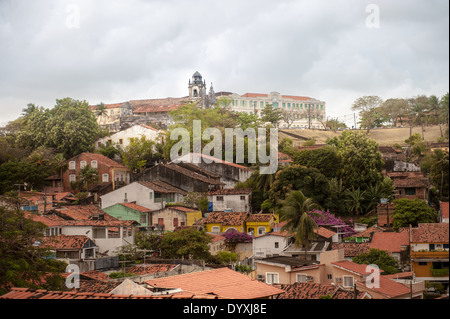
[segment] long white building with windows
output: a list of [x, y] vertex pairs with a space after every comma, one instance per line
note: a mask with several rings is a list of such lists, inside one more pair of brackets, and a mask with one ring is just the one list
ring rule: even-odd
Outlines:
[[241, 95], [234, 93], [227, 96], [232, 99], [231, 106], [232, 110], [238, 112], [243, 112], [256, 114], [261, 118], [261, 112], [265, 106], [269, 104], [282, 110], [284, 115], [282, 120], [279, 125], [280, 128], [300, 128], [323, 129], [326, 121], [326, 106], [325, 102], [313, 98], [302, 96], [282, 95], [277, 92], [272, 92], [268, 94], [248, 93]]

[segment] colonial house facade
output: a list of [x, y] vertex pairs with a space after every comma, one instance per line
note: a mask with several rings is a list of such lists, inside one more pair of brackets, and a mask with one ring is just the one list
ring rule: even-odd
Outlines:
[[130, 172], [126, 167], [100, 154], [85, 152], [75, 156], [68, 160], [68, 168], [63, 175], [63, 188], [65, 192], [73, 192], [73, 187], [71, 183], [80, 181], [82, 169], [89, 165], [93, 169], [97, 170], [98, 174], [98, 181], [92, 183], [87, 187], [93, 187], [96, 185], [106, 186], [107, 184], [111, 184], [111, 189], [114, 190], [130, 183]]
[[128, 203], [132, 202], [136, 204], [152, 210], [156, 210], [164, 208], [166, 203], [180, 203], [186, 194], [188, 193], [183, 190], [161, 181], [157, 180], [153, 180], [152, 182], [140, 181], [134, 182], [121, 188], [106, 194], [100, 197], [101, 203], [101, 208], [104, 209], [113, 205], [123, 203]]
[[158, 141], [161, 130], [159, 130], [150, 126], [142, 124], [137, 124], [106, 137], [100, 139], [96, 141], [95, 145], [97, 149], [104, 145], [117, 145], [124, 150], [130, 143], [131, 139], [138, 139], [144, 136], [148, 140], [156, 142]]

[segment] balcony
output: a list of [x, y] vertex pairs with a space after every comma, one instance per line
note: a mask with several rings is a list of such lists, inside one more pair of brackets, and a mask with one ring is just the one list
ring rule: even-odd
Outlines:
[[447, 250], [441, 250], [439, 251], [415, 251], [411, 252], [411, 258], [414, 259], [448, 259], [449, 257], [449, 251]]

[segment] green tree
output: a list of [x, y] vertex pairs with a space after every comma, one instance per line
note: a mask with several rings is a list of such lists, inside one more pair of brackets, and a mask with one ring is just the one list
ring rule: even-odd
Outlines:
[[0, 194], [4, 194], [6, 192], [18, 189], [18, 184], [25, 184], [28, 186], [28, 190], [32, 189], [41, 190], [45, 183], [45, 178], [53, 174], [52, 168], [46, 165], [40, 165], [24, 160], [17, 162], [9, 161], [0, 165]]
[[341, 170], [341, 160], [338, 154], [337, 148], [330, 146], [326, 146], [318, 149], [310, 150], [305, 150], [297, 152], [293, 155], [293, 162], [297, 164], [312, 168], [316, 168], [324, 175], [329, 178], [339, 177]]
[[208, 259], [210, 256], [208, 244], [211, 240], [211, 239], [205, 231], [201, 231], [191, 228], [187, 228], [164, 234], [160, 246], [162, 257], [167, 258], [199, 259]]
[[408, 100], [410, 105], [409, 110], [413, 117], [413, 124], [422, 126], [421, 127], [422, 135], [422, 139], [424, 139], [424, 127], [427, 121], [427, 115], [430, 110], [430, 102], [428, 97], [424, 95], [420, 95], [416, 97]]
[[311, 243], [315, 238], [318, 227], [315, 221], [311, 217], [308, 212], [311, 214], [314, 209], [318, 209], [321, 207], [312, 201], [312, 199], [308, 198], [300, 191], [290, 191], [285, 200], [282, 201], [282, 207], [280, 211], [280, 218], [282, 221], [286, 221], [286, 225], [282, 227], [295, 237], [296, 243], [304, 247], [305, 251], [305, 261], [307, 256], [307, 252]]
[[366, 128], [367, 132], [369, 132], [371, 128], [375, 126], [376, 121], [380, 118], [381, 113], [379, 108], [383, 102], [381, 98], [377, 96], [363, 96], [354, 101], [352, 108], [353, 111], [359, 111], [361, 118], [362, 126]]
[[448, 200], [449, 196], [449, 152], [440, 149], [436, 149], [435, 151], [427, 154], [422, 163], [422, 172], [426, 174], [429, 173], [430, 175], [431, 184], [438, 190], [438, 195], [441, 200]]
[[353, 131], [344, 131], [340, 136], [327, 141], [328, 144], [337, 146], [337, 152], [341, 165], [340, 178], [341, 176], [345, 188], [350, 188], [357, 185], [363, 192], [370, 184], [376, 184], [382, 181], [383, 177], [381, 173], [384, 163], [382, 156], [378, 148], [378, 144], [373, 140], [367, 137], [363, 132]]
[[356, 256], [352, 259], [353, 262], [359, 264], [366, 264], [368, 265], [373, 264], [377, 265], [380, 269], [384, 271], [383, 274], [394, 274], [398, 272], [398, 264], [396, 260], [392, 257], [386, 251], [377, 249], [370, 249], [368, 253], [363, 253]]
[[282, 110], [277, 108], [273, 108], [272, 104], [267, 104], [261, 111], [262, 118], [261, 116], [262, 123], [263, 122], [270, 122], [274, 127], [278, 127], [278, 124], [283, 118]]
[[277, 203], [278, 200], [283, 200], [289, 191], [294, 190], [301, 190], [304, 195], [310, 198], [319, 205], [323, 205], [329, 197], [330, 192], [328, 183], [329, 183], [328, 179], [316, 168], [309, 168], [298, 165], [290, 165], [279, 170], [275, 175], [275, 179], [268, 193], [268, 197], [273, 203]]
[[36, 243], [42, 242], [44, 233], [47, 226], [41, 223], [38, 223], [24, 217], [24, 213], [17, 210], [11, 210], [4, 207], [0, 206], [0, 270], [0, 295], [4, 294], [12, 287], [20, 287], [37, 289], [64, 290], [64, 280], [60, 274], [65, 271], [66, 263], [53, 259], [45, 258], [50, 256], [51, 252], [46, 248], [41, 245], [36, 245]]
[[393, 213], [393, 229], [397, 230], [401, 227], [409, 227], [411, 224], [413, 227], [417, 227], [419, 223], [432, 223], [436, 222], [437, 212], [432, 208], [424, 201], [419, 199], [398, 199], [394, 200], [395, 206]]
[[366, 191], [362, 191], [359, 187], [355, 189], [353, 186], [352, 189], [350, 189], [346, 190], [346, 197], [345, 201], [350, 212], [357, 215], [360, 215], [366, 211], [366, 207], [364, 205]]
[[402, 119], [405, 115], [406, 116], [409, 105], [407, 99], [395, 98], [390, 98], [383, 102], [380, 107], [380, 111], [382, 115], [386, 118], [392, 123], [394, 127], [397, 125], [397, 121], [400, 121], [403, 126]]
[[95, 140], [99, 137], [101, 132], [94, 114], [90, 109], [88, 102], [76, 100], [70, 98], [57, 99], [55, 107], [51, 109], [45, 109], [41, 107], [33, 109], [28, 115], [25, 127], [19, 132], [17, 137], [20, 144], [24, 147], [30, 147], [34, 149], [40, 146], [55, 148], [59, 153], [63, 153], [66, 158], [70, 158], [85, 151], [92, 151]]
[[140, 138], [130, 138], [130, 142], [121, 153], [123, 161], [126, 167], [132, 172], [136, 174], [140, 172], [143, 168], [153, 160], [153, 153], [155, 142], [147, 139], [143, 134]]

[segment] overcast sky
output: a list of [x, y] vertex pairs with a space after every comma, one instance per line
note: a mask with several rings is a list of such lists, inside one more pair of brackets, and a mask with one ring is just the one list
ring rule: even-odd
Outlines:
[[351, 105], [356, 98], [366, 95], [378, 95], [382, 98], [411, 97], [421, 94], [442, 96], [449, 90], [449, 0], [368, 0], [269, 0], [192, 0], [130, 1], [96, 0], [36, 1], [0, 0], [0, 125], [17, 118], [29, 102], [49, 108], [53, 107], [57, 98], [70, 97], [87, 101], [91, 104], [120, 102], [137, 99], [186, 96], [188, 92], [187, 84], [193, 73], [199, 71], [209, 86], [212, 81], [215, 91], [231, 91], [239, 94], [278, 92], [282, 94], [308, 96], [327, 102], [327, 115], [348, 121], [352, 116]]

